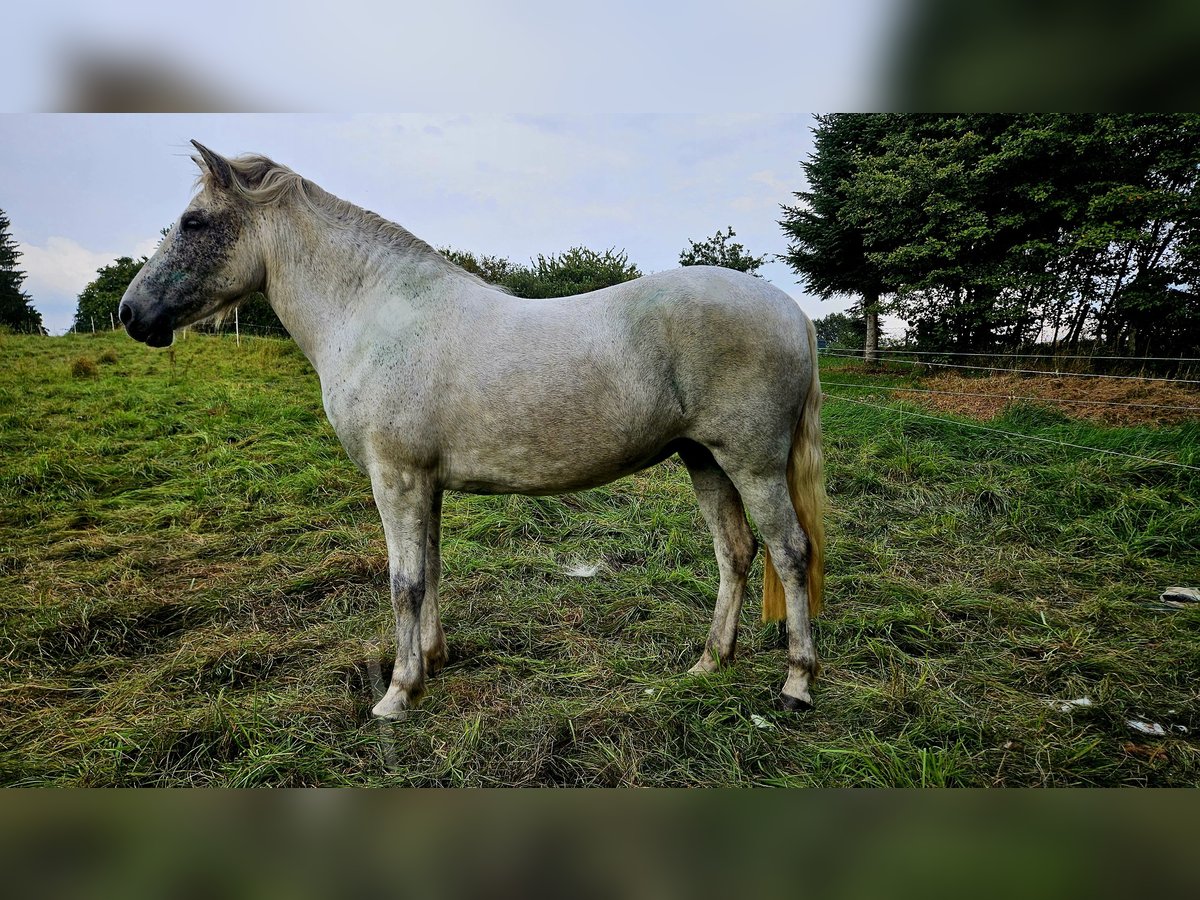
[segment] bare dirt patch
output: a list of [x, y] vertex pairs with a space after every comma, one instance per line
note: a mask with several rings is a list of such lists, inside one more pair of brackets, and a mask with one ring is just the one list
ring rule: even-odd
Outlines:
[[1171, 425], [1200, 419], [1200, 392], [1181, 385], [1158, 381], [1068, 377], [1007, 375], [983, 377], [965, 377], [955, 374], [942, 374], [921, 380], [919, 390], [940, 393], [923, 393], [897, 390], [893, 396], [931, 409], [987, 420], [996, 419], [1011, 403], [1035, 403], [1058, 411], [1069, 418], [1109, 425]]

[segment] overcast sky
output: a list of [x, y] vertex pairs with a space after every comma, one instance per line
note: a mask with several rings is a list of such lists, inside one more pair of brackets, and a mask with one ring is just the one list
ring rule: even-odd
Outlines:
[[[100, 267], [120, 256], [151, 254], [161, 228], [173, 223], [189, 200], [196, 171], [187, 141], [192, 137], [227, 155], [259, 151], [285, 164], [339, 196], [396, 221], [431, 244], [508, 257], [521, 262], [578, 245], [624, 249], [644, 273], [677, 267], [679, 251], [729, 225], [755, 255], [784, 253], [787, 244], [778, 223], [781, 207], [805, 186], [800, 161], [810, 154], [812, 117], [806, 114], [378, 115], [9, 115], [0, 117], [0, 202], [21, 249], [27, 289], [52, 335], [68, 329], [78, 294]], [[811, 316], [844, 309], [848, 301], [822, 301], [806, 296], [789, 267], [773, 261], [761, 270], [766, 279], [792, 294]]]

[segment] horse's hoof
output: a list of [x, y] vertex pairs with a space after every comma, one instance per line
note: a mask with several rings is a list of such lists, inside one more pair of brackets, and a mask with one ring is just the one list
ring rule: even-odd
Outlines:
[[409, 693], [393, 686], [388, 691], [383, 698], [376, 703], [371, 712], [374, 717], [384, 720], [398, 722], [403, 721], [407, 718], [409, 710], [416, 702], [416, 698], [410, 697]]
[[811, 700], [795, 697], [785, 693], [780, 693], [781, 701], [784, 708], [789, 711], [796, 712], [802, 712], [811, 711], [814, 707]]
[[408, 718], [409, 712], [408, 708], [382, 708], [382, 704], [376, 704], [371, 711], [373, 717], [381, 721], [396, 722], [403, 722]]
[[720, 668], [731, 660], [733, 655], [732, 651], [725, 657], [718, 656], [711, 648], [706, 648], [696, 664], [688, 671], [688, 675], [706, 675], [716, 673]]

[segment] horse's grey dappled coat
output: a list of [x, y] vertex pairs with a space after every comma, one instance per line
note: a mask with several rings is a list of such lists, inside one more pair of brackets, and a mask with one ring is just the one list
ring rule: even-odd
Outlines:
[[712, 530], [721, 579], [714, 620], [696, 672], [710, 672], [733, 654], [746, 578], [757, 548], [745, 514], [750, 513], [771, 552], [786, 605], [789, 668], [782, 697], [793, 708], [807, 707], [818, 664], [808, 616], [820, 605], [822, 499], [818, 384], [813, 327], [789, 295], [749, 275], [714, 267], [691, 267], [660, 273], [584, 295], [552, 300], [528, 300], [507, 295], [457, 267], [401, 227], [335, 197], [260, 155], [228, 160], [197, 144], [201, 189], [128, 288], [119, 309], [128, 334], [155, 347], [168, 345], [176, 328], [228, 310], [251, 291], [261, 290], [320, 376], [325, 411], [347, 453], [370, 477], [388, 547], [398, 650], [389, 690], [372, 711], [381, 717], [400, 717], [447, 658], [438, 612], [440, 507], [443, 492], [550, 494], [602, 485], [678, 453], [691, 474], [703, 515]]

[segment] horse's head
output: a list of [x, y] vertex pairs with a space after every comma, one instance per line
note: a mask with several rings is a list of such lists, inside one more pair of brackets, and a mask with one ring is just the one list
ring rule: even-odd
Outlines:
[[201, 189], [127, 288], [119, 307], [119, 318], [130, 336], [157, 348], [172, 343], [174, 330], [218, 313], [264, 285], [265, 271], [252, 205], [237, 189], [236, 175], [228, 160], [192, 140], [200, 156], [193, 158], [202, 170]]

